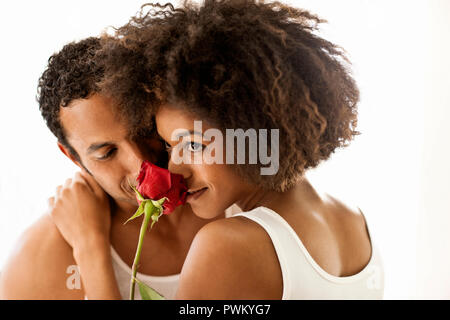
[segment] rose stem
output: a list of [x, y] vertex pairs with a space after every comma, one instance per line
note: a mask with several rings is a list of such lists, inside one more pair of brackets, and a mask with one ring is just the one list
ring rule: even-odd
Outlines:
[[132, 267], [132, 275], [130, 285], [130, 300], [134, 300], [135, 286], [135, 279], [140, 259], [140, 256], [142, 248], [143, 241], [148, 225], [149, 220], [150, 220], [153, 213], [154, 207], [152, 203], [149, 201], [145, 204], [144, 213], [144, 218], [141, 227], [140, 231], [139, 240], [135, 257]]

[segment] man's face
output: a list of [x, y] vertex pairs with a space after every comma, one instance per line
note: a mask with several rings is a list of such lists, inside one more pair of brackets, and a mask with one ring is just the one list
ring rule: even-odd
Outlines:
[[130, 137], [125, 123], [116, 115], [117, 111], [113, 106], [113, 100], [96, 93], [87, 99], [80, 99], [72, 101], [69, 107], [61, 108], [60, 113], [60, 120], [65, 132], [68, 143], [76, 150], [83, 165], [93, 176], [102, 188], [116, 201], [137, 204], [134, 193], [130, 187], [128, 181], [134, 182], [139, 172], [142, 161], [147, 160], [155, 163], [159, 152], [163, 151], [163, 146], [159, 140], [150, 138], [145, 141], [138, 141]]

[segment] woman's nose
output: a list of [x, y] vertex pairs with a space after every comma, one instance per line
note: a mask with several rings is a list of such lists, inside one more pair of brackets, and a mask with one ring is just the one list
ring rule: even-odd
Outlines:
[[189, 166], [182, 163], [181, 164], [177, 164], [172, 161], [173, 160], [169, 158], [168, 166], [168, 170], [173, 173], [182, 175], [185, 178], [183, 179], [188, 179], [190, 175], [190, 173]]

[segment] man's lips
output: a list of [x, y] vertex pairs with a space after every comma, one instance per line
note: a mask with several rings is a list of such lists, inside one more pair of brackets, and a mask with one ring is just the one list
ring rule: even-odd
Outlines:
[[136, 194], [132, 188], [130, 186], [128, 181], [125, 181], [121, 183], [121, 187], [122, 189], [125, 193], [127, 195], [131, 198], [130, 199], [136, 198]]

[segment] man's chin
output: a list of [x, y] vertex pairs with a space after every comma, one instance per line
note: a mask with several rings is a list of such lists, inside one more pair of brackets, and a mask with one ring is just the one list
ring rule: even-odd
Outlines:
[[116, 198], [114, 199], [120, 206], [120, 204], [130, 206], [135, 206], [137, 208], [139, 205], [138, 201], [134, 198], [130, 199], [131, 198]]

